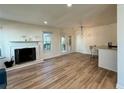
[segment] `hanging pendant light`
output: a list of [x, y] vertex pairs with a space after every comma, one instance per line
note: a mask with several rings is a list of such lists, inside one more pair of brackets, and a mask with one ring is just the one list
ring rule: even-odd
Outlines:
[[81, 34], [83, 34], [83, 26], [82, 25], [80, 26], [81, 30]]

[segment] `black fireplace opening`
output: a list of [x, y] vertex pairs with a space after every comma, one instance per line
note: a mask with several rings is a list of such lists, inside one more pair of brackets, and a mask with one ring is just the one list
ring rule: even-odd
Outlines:
[[15, 64], [19, 64], [30, 61], [36, 60], [36, 48], [23, 48], [21, 49], [15, 49]]

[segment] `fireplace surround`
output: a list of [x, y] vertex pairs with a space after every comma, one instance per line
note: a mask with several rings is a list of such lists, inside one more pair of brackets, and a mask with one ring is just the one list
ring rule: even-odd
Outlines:
[[33, 61], [36, 60], [36, 48], [32, 47], [33, 48], [26, 48], [16, 49], [14, 50], [15, 56], [15, 64], [19, 64], [24, 63], [29, 61]]

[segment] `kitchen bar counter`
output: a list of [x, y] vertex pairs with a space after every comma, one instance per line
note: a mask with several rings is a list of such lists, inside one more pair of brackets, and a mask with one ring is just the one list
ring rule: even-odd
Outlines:
[[106, 69], [111, 70], [116, 72], [117, 70], [117, 48], [113, 48], [103, 47], [99, 47], [98, 50], [99, 59], [98, 66]]

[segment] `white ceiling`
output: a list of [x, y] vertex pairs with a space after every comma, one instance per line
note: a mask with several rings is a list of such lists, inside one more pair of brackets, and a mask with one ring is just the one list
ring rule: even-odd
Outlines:
[[56, 4], [52, 5], [48, 4], [45, 5], [41, 4], [43, 5], [38, 4], [40, 5], [0, 5], [0, 18], [16, 21], [33, 24], [42, 25], [46, 25], [42, 22], [45, 20], [48, 21], [48, 26], [64, 28], [73, 28], [81, 25], [86, 26], [93, 26], [104, 25], [113, 23], [117, 22], [117, 12], [116, 5], [112, 5], [106, 4], [108, 5], [102, 4], [103, 5], [97, 4], [89, 4], [91, 5], [81, 4], [77, 5], [73, 4], [72, 7], [68, 7], [64, 4]]

